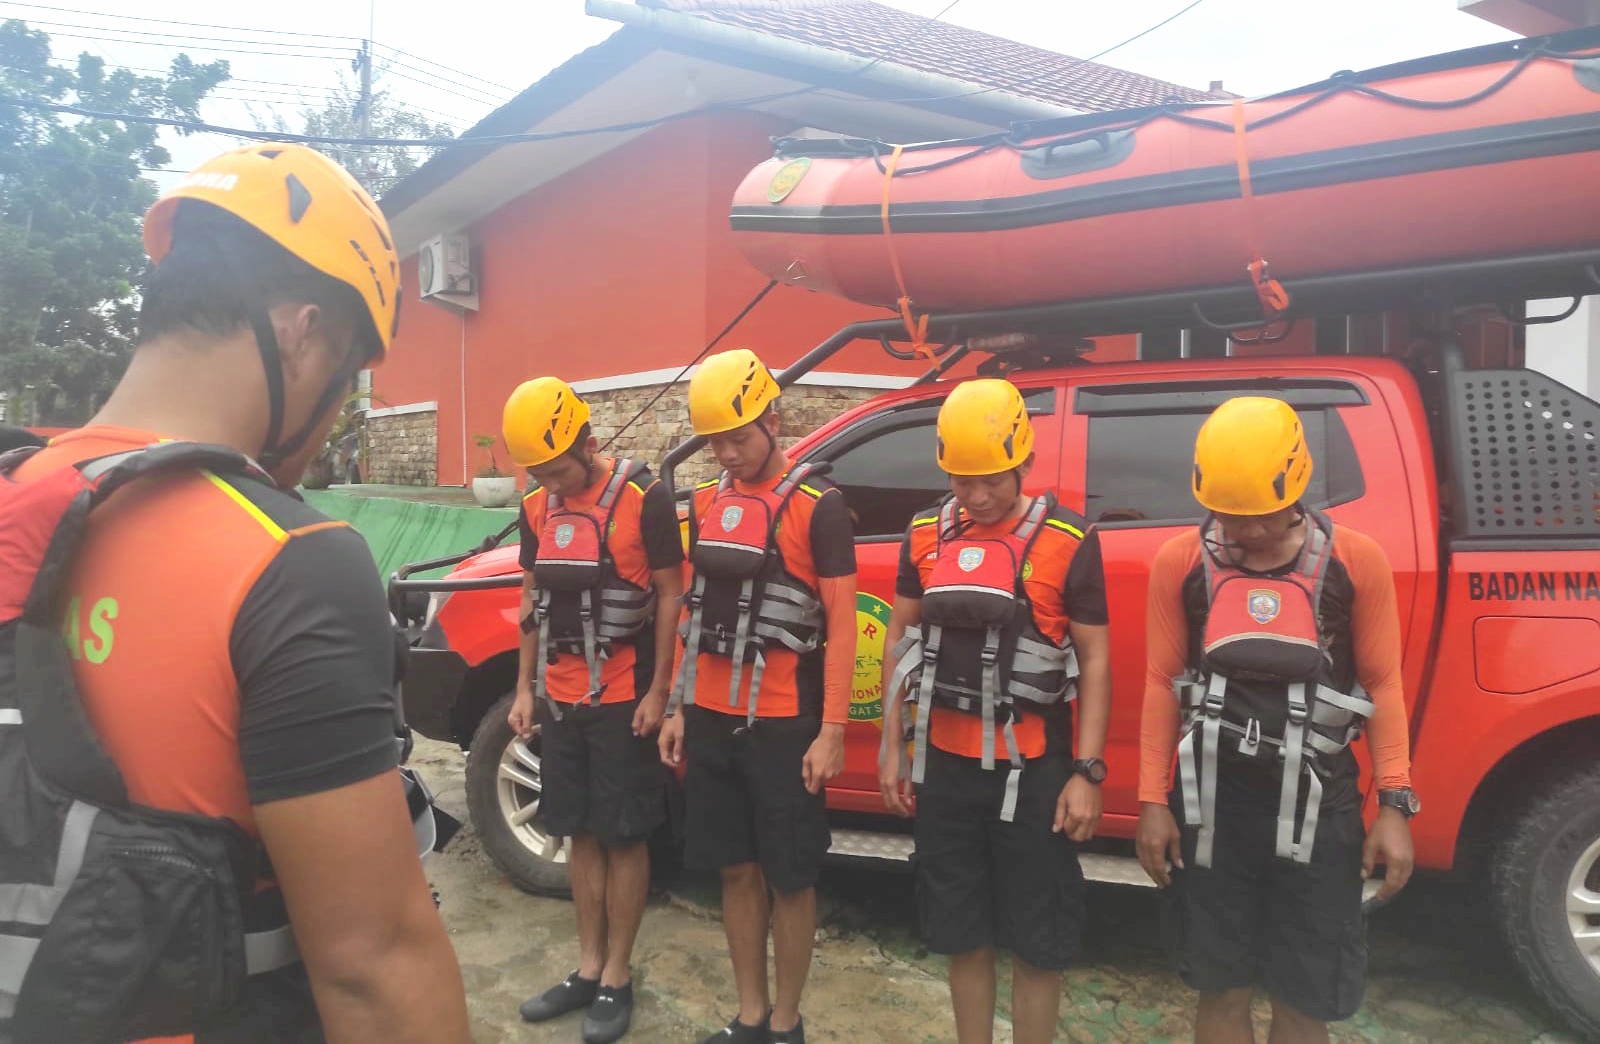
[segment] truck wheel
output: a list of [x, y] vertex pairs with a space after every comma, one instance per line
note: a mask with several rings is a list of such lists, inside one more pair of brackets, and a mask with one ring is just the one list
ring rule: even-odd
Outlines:
[[565, 898], [571, 896], [567, 870], [568, 853], [561, 838], [550, 837], [532, 822], [542, 791], [538, 726], [526, 742], [514, 734], [506, 720], [514, 697], [509, 694], [492, 705], [480, 721], [473, 736], [464, 774], [470, 819], [492, 860], [517, 887], [535, 894]]
[[1509, 820], [1507, 832], [1496, 847], [1490, 868], [1490, 896], [1499, 926], [1513, 958], [1537, 994], [1561, 1017], [1589, 1039], [1600, 1037], [1600, 767], [1589, 767], [1558, 779]]

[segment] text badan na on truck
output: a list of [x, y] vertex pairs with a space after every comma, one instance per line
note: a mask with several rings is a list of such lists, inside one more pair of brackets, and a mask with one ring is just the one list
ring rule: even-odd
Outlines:
[[[837, 856], [904, 863], [911, 846], [906, 824], [884, 813], [877, 784], [882, 647], [899, 543], [910, 517], [948, 491], [933, 456], [935, 413], [953, 376], [1005, 374], [1023, 391], [1039, 438], [1028, 492], [1049, 490], [1099, 526], [1107, 580], [1115, 682], [1102, 836], [1083, 861], [1089, 876], [1144, 883], [1132, 858], [1148, 568], [1161, 543], [1202, 519], [1190, 492], [1191, 452], [1201, 420], [1223, 400], [1246, 393], [1279, 396], [1299, 412], [1317, 464], [1307, 504], [1379, 540], [1394, 569], [1403, 629], [1404, 675], [1420, 814], [1411, 822], [1419, 868], [1473, 875], [1516, 962], [1539, 995], [1576, 1028], [1600, 1036], [1600, 403], [1528, 369], [1471, 369], [1457, 335], [1494, 316], [1516, 358], [1526, 337], [1528, 300], [1587, 296], [1600, 290], [1600, 209], [1592, 205], [1592, 171], [1600, 140], [1600, 34], [1592, 30], [1438, 56], [1251, 102], [1163, 107], [1025, 125], [981, 140], [900, 149], [870, 141], [788, 140], [740, 186], [731, 215], [735, 237], [757, 267], [777, 279], [897, 310], [901, 316], [846, 326], [781, 374], [785, 387], [856, 340], [879, 343], [899, 359], [930, 357], [931, 367], [907, 388], [879, 396], [801, 439], [791, 456], [828, 470], [857, 520], [859, 653], [844, 771], [828, 789]], [[419, 732], [467, 746], [472, 817], [495, 861], [523, 888], [564, 891], [564, 851], [532, 821], [540, 792], [539, 741], [516, 742], [504, 721], [516, 674], [518, 565], [514, 547], [405, 567], [391, 584], [392, 604], [413, 638], [405, 711]], [[1089, 364], [1080, 357], [1093, 338], [1138, 334], [1142, 362]], [[1275, 357], [1231, 345], [1293, 338], [1316, 354]], [[667, 455], [663, 477], [700, 447], [693, 439]], [[453, 565], [443, 580], [408, 577]]]

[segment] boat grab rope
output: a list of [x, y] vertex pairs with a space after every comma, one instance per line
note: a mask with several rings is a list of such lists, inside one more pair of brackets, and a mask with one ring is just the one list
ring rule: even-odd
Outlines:
[[1240, 98], [1233, 101], [1233, 120], [1235, 132], [1236, 158], [1244, 218], [1243, 222], [1251, 258], [1246, 267], [1258, 298], [1263, 317], [1269, 324], [1287, 311], [1290, 305], [1290, 295], [1280, 282], [1271, 277], [1269, 264], [1262, 251], [1251, 182], [1246, 132], [1244, 100]]
[[885, 171], [881, 208], [881, 215], [884, 239], [891, 266], [900, 294], [897, 304], [909, 338], [912, 352], [931, 361], [935, 359], [935, 351], [925, 342], [929, 318], [926, 313], [918, 317], [914, 316], [914, 312], [891, 227], [890, 216], [892, 186], [896, 168], [903, 152], [903, 146], [895, 145], [891, 153]]

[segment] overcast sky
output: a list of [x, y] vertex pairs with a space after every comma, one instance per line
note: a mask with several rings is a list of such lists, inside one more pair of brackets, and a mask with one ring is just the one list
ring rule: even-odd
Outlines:
[[[618, 25], [584, 15], [582, 0], [284, 0], [259, 5], [219, 4], [212, 0], [143, 0], [136, 9], [125, 0], [50, 0], [42, 6], [0, 0], [0, 18], [23, 18], [55, 36], [56, 56], [67, 60], [86, 49], [116, 65], [162, 70], [180, 50], [201, 61], [227, 58], [234, 77], [203, 110], [207, 119], [220, 125], [254, 127], [253, 113], [269, 120], [277, 112], [295, 127], [299, 110], [348, 77], [356, 43], [370, 31], [393, 62], [378, 85], [461, 131], [578, 51], [607, 37]], [[1145, 37], [1100, 59], [1109, 64], [1201, 89], [1218, 79], [1230, 90], [1250, 96], [1297, 86], [1341, 69], [1359, 69], [1505, 39], [1513, 34], [1458, 10], [1456, 0], [1204, 0], [1197, 7]], [[1084, 58], [1132, 36], [1185, 7], [1186, 0], [959, 0], [943, 20]], [[233, 143], [210, 135], [169, 141], [179, 170]], [[882, 0], [892, 6], [932, 16], [949, 0]], [[160, 24], [156, 19], [213, 26]], [[166, 183], [177, 176], [151, 175]]]

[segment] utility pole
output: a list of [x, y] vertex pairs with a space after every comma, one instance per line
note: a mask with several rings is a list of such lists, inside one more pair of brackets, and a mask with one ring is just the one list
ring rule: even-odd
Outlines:
[[[358, 136], [369, 139], [372, 135], [372, 61], [373, 57], [372, 42], [370, 38], [363, 41], [361, 50], [355, 62], [359, 73], [359, 98], [357, 110], [358, 126]], [[372, 147], [367, 143], [357, 148], [356, 161], [359, 167], [357, 178], [369, 192], [375, 195], [375, 166], [372, 160]]]

